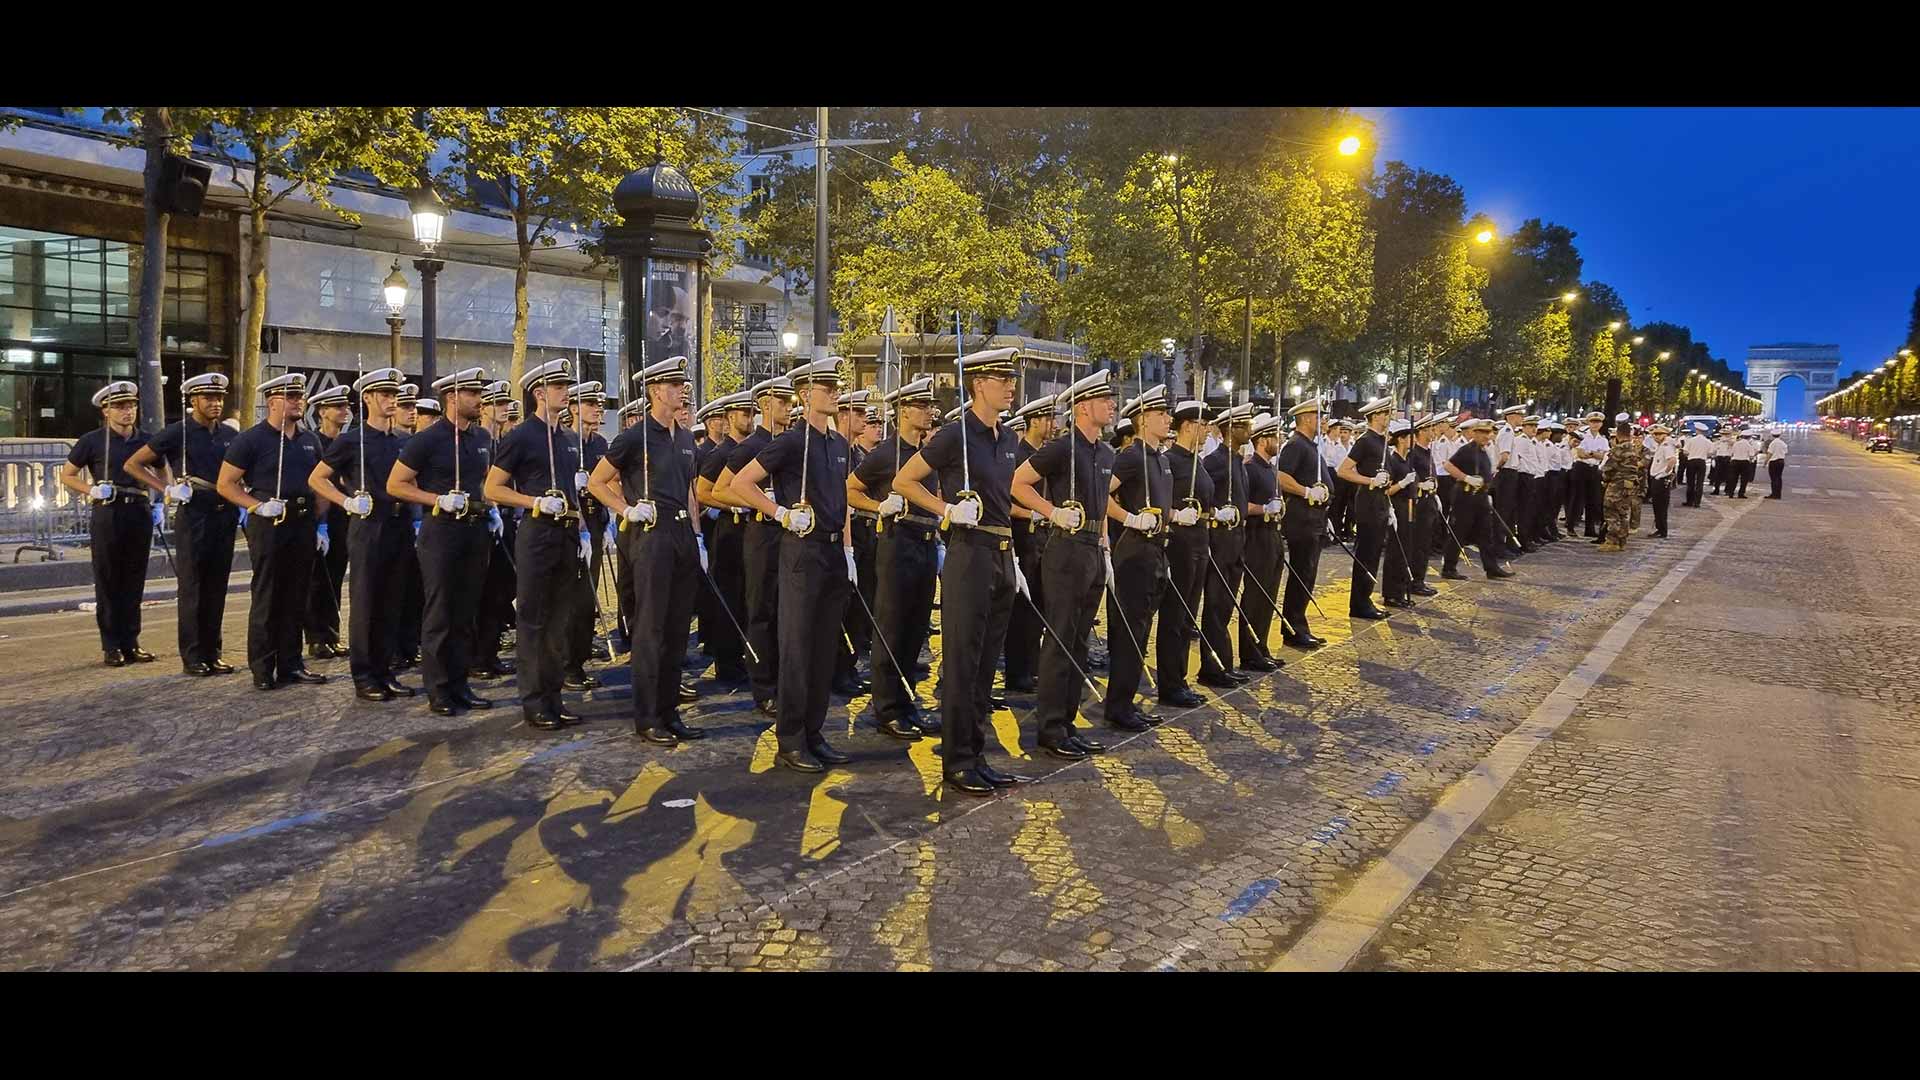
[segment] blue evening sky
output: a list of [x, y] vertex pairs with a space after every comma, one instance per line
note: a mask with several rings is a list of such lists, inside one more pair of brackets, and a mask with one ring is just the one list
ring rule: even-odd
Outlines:
[[1787, 341], [1840, 344], [1843, 374], [1877, 364], [1902, 344], [1920, 269], [1920, 109], [1642, 108], [1367, 108], [1358, 110], [1377, 124], [1378, 161], [1399, 160], [1453, 177], [1465, 190], [1470, 212], [1488, 212], [1505, 229], [1534, 216], [1572, 228], [1584, 262], [1583, 277], [1613, 285], [1637, 322], [1669, 321], [1685, 325], [1718, 356], [1740, 370], [1749, 345]]

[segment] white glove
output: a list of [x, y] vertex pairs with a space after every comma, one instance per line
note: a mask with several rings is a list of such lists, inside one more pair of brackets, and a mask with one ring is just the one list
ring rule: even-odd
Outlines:
[[1390, 490], [1391, 493], [1396, 493], [1415, 483], [1416, 479], [1411, 473], [1399, 481], [1391, 485]]
[[285, 512], [285, 503], [279, 499], [269, 499], [262, 502], [252, 509], [252, 515], [268, 519], [277, 519]]
[[591, 558], [592, 548], [590, 533], [584, 529], [579, 532], [579, 544], [578, 551], [579, 559], [584, 562], [589, 562]]
[[716, 506], [709, 506], [703, 512], [704, 516], [709, 520], [717, 521], [719, 519], [721, 512], [720, 508]]
[[186, 503], [191, 500], [193, 493], [192, 485], [185, 481], [179, 481], [165, 488], [165, 498], [176, 503]]
[[589, 474], [584, 471], [577, 471], [574, 475], [574, 480], [576, 492], [582, 494], [587, 493], [589, 478]]
[[323, 522], [318, 527], [316, 531], [316, 549], [323, 557], [329, 553], [331, 543], [329, 526]]
[[901, 514], [905, 511], [906, 505], [904, 497], [895, 492], [879, 503], [878, 515], [883, 518]]
[[111, 483], [102, 481], [93, 485], [89, 488], [89, 495], [92, 499], [104, 501], [113, 498], [115, 489]]
[[970, 527], [979, 525], [981, 507], [976, 499], [969, 498], [956, 503], [949, 503], [943, 515], [944, 523], [961, 525]]
[[1310, 504], [1326, 504], [1331, 497], [1327, 487], [1323, 482], [1308, 489], [1308, 500]]
[[657, 520], [657, 508], [651, 501], [641, 501], [630, 504], [624, 514], [625, 519], [630, 523], [636, 524], [653, 523]]
[[618, 552], [617, 537], [615, 527], [610, 521], [603, 533], [602, 544], [604, 554], [610, 557], [617, 557]]
[[1142, 513], [1128, 513], [1125, 517], [1123, 524], [1128, 528], [1145, 533], [1150, 533], [1154, 531], [1156, 523], [1153, 515]]
[[1056, 507], [1048, 516], [1047, 520], [1054, 526], [1070, 531], [1078, 531], [1084, 526], [1085, 520], [1084, 512], [1076, 507]]
[[497, 537], [504, 537], [504, 524], [501, 516], [497, 508], [489, 507], [488, 511], [489, 531]]
[[1174, 525], [1191, 526], [1197, 524], [1199, 519], [1199, 512], [1197, 508], [1189, 506], [1184, 506], [1171, 512], [1170, 518]]
[[371, 514], [373, 501], [369, 494], [359, 494], [348, 498], [345, 503], [345, 508], [349, 514], [364, 517]]
[[156, 532], [164, 531], [165, 510], [163, 505], [159, 504], [154, 504], [151, 508], [152, 527]]
[[1284, 501], [1278, 498], [1276, 498], [1266, 503], [1264, 508], [1265, 514], [1269, 517], [1281, 516], [1284, 512]]
[[1437, 491], [1437, 481], [1434, 477], [1420, 481], [1419, 488], [1422, 492], [1431, 494]]
[[1478, 492], [1481, 488], [1485, 486], [1485, 478], [1475, 475], [1468, 475], [1464, 481], [1470, 492]]
[[1109, 589], [1117, 592], [1117, 576], [1109, 549], [1103, 548], [1102, 553], [1106, 577], [1106, 582]]
[[440, 495], [436, 499], [436, 507], [443, 512], [450, 513], [462, 513], [467, 507], [467, 494], [463, 491], [456, 491]]
[[1230, 524], [1238, 519], [1238, 508], [1231, 506], [1223, 506], [1214, 510], [1212, 516], [1214, 521], [1225, 524]]
[[696, 541], [698, 557], [703, 574], [708, 572], [710, 564], [707, 549], [703, 537], [696, 534]]
[[1397, 516], [1391, 504], [1389, 504], [1387, 517], [1390, 528], [1398, 529]]
[[563, 498], [556, 496], [542, 496], [535, 499], [535, 508], [538, 513], [553, 517], [557, 517], [565, 513], [567, 505]]
[[778, 508], [775, 519], [784, 527], [797, 534], [805, 533], [811, 530], [814, 520], [810, 509], [802, 507]]
[[1376, 490], [1387, 487], [1391, 482], [1390, 475], [1384, 470], [1375, 474], [1371, 479], [1369, 483], [1369, 487]]
[[[1030, 600], [1032, 599], [1028, 583], [1016, 559], [1012, 563], [1016, 592], [1025, 596]], [[851, 552], [849, 556], [851, 561]]]
[[944, 563], [946, 552], [946, 546], [944, 543], [936, 544], [936, 576], [940, 575], [944, 569]]

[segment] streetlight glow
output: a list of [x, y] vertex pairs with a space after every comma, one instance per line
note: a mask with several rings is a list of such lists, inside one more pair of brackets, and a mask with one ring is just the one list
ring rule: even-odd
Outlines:
[[1482, 229], [1474, 235], [1475, 241], [1483, 245], [1490, 244], [1494, 238], [1494, 232], [1490, 229]]
[[1383, 388], [1388, 384], [1389, 377], [1386, 373], [1382, 372], [1376, 374], [1375, 379], [1376, 385]]
[[1298, 384], [1292, 384], [1289, 389], [1289, 396], [1296, 399], [1300, 398], [1302, 391], [1302, 387]]
[[1430, 380], [1428, 384], [1429, 392], [1437, 392], [1441, 385], [1440, 381], [1436, 379], [1437, 380]]
[[1640, 345], [1645, 343], [1645, 337], [1643, 336], [1637, 335], [1632, 338], [1632, 343], [1635, 345]]
[[1234, 380], [1230, 378], [1222, 380], [1221, 385], [1223, 392], [1231, 393], [1234, 387]]
[[1609, 322], [1608, 329], [1612, 332], [1617, 332], [1622, 328], [1622, 323], [1618, 320]]
[[391, 274], [383, 281], [383, 292], [385, 301], [392, 315], [398, 316], [404, 313], [409, 293], [408, 283], [401, 270], [400, 261], [397, 257], [393, 263]]
[[1338, 152], [1343, 156], [1352, 156], [1358, 153], [1361, 143], [1357, 136], [1350, 135], [1341, 139], [1338, 145]]
[[409, 212], [415, 239], [430, 256], [443, 238], [447, 212], [446, 204], [431, 186], [418, 188], [409, 199]]
[[1306, 359], [1301, 359], [1296, 363], [1295, 368], [1298, 374], [1304, 377], [1310, 369], [1310, 361]]
[[1569, 291], [1561, 295], [1561, 301], [1570, 303], [1577, 299], [1579, 295], [1577, 291]]

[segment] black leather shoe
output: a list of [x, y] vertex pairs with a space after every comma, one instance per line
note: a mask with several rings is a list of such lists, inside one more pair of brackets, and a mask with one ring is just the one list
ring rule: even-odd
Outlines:
[[1197, 681], [1201, 684], [1212, 688], [1229, 690], [1236, 689], [1241, 685], [1240, 681], [1233, 679], [1228, 673], [1211, 673], [1203, 672], [1197, 677]]
[[218, 657], [206, 663], [211, 675], [224, 675], [233, 673], [238, 669]]
[[1011, 693], [1034, 693], [1037, 689], [1037, 683], [1034, 677], [1024, 677], [1017, 679], [1007, 679], [1006, 684], [1006, 692]]
[[1003, 772], [984, 762], [976, 766], [975, 772], [983, 779], [997, 788], [1011, 787], [1023, 782], [1032, 782], [1033, 778], [1025, 775]]
[[575, 725], [584, 723], [584, 717], [569, 710], [563, 704], [557, 706], [550, 710], [553, 716], [565, 725]]
[[253, 687], [257, 690], [264, 690], [268, 691], [277, 689], [283, 684], [271, 678], [264, 678], [256, 676], [252, 681]]
[[314, 673], [302, 667], [280, 677], [280, 681], [284, 683], [298, 682], [308, 684], [317, 685], [325, 683], [329, 680], [327, 676]]
[[155, 661], [157, 656], [136, 646], [122, 651], [127, 663], [142, 663]]
[[678, 745], [680, 740], [674, 733], [663, 727], [649, 727], [637, 732], [638, 736], [648, 742], [659, 745], [670, 746]]
[[691, 703], [698, 700], [699, 695], [695, 688], [683, 682], [679, 684], [678, 695], [680, 703]]
[[1511, 578], [1517, 576], [1515, 572], [1508, 568], [1504, 567], [1497, 567], [1486, 572], [1487, 578], [1494, 579]]
[[831, 691], [835, 694], [843, 696], [857, 696], [866, 692], [871, 689], [854, 677], [836, 677], [831, 683]]
[[315, 659], [330, 659], [336, 657], [332, 645], [324, 644], [311, 644], [308, 648], [309, 657]]
[[736, 686], [750, 681], [750, 673], [744, 668], [731, 668], [716, 666], [712, 679], [718, 683]]
[[182, 669], [184, 674], [192, 676], [206, 677], [213, 673], [207, 664], [197, 662], [195, 663], [184, 663]]
[[410, 653], [404, 653], [396, 657], [393, 662], [394, 670], [405, 670], [419, 665], [422, 661], [422, 654], [417, 650]]
[[989, 698], [992, 709], [997, 710], [1008, 709], [1008, 704], [1007, 699], [1002, 695], [995, 694]]
[[523, 714], [525, 722], [531, 728], [546, 731], [558, 730], [565, 726], [562, 721], [551, 713], [546, 711], [524, 710]]
[[707, 733], [704, 729], [689, 727], [676, 716], [671, 718], [662, 726], [681, 740], [697, 740], [705, 737]]
[[392, 700], [393, 696], [384, 686], [364, 683], [356, 684], [354, 693], [356, 698], [367, 701], [380, 702]]
[[1311, 635], [1283, 635], [1283, 642], [1285, 646], [1308, 650], [1317, 648], [1325, 642], [1320, 639]]
[[491, 709], [492, 701], [478, 697], [469, 690], [462, 689], [452, 692], [450, 696], [454, 702], [466, 708], [478, 710]]
[[778, 712], [777, 701], [772, 699], [762, 701], [755, 702], [755, 709], [770, 718], [777, 718]]
[[1438, 590], [1433, 587], [1423, 583], [1419, 583], [1412, 587], [1412, 591], [1418, 595], [1430, 597], [1438, 595]]
[[581, 673], [568, 672], [564, 674], [562, 686], [564, 690], [572, 692], [583, 692], [595, 688], [598, 684], [597, 680], [589, 681], [588, 677]]
[[783, 751], [776, 754], [775, 765], [806, 773], [818, 773], [823, 772], [825, 767], [819, 762], [814, 760], [803, 751]]
[[1390, 598], [1383, 601], [1387, 606], [1400, 609], [1410, 609], [1415, 606], [1410, 599]]
[[1454, 568], [1444, 568], [1441, 575], [1442, 579], [1463, 581], [1469, 579], [1465, 574]]
[[947, 774], [944, 779], [947, 787], [972, 795], [985, 796], [994, 794], [998, 789], [974, 770], [967, 770], [959, 773]]
[[451, 699], [445, 698], [429, 696], [429, 709], [432, 714], [443, 716], [455, 716], [460, 710]]
[[1090, 754], [1106, 752], [1107, 748], [1105, 744], [1089, 738], [1077, 732], [1069, 737], [1068, 742], [1073, 745]]
[[1107, 721], [1110, 726], [1122, 730], [1132, 732], [1140, 732], [1150, 730], [1153, 725], [1136, 713], [1130, 712], [1118, 717], [1108, 717]]
[[823, 740], [809, 746], [809, 752], [812, 757], [825, 764], [832, 765], [847, 764], [853, 760], [852, 756], [834, 748]]
[[1530, 554], [1539, 551], [1539, 546], [1535, 543], [1530, 541], [1521, 545], [1520, 552], [1524, 554]]
[[933, 714], [920, 714], [912, 717], [912, 722], [918, 726], [920, 730], [930, 736], [939, 736], [942, 731], [942, 723], [939, 717]]
[[1282, 665], [1278, 660], [1257, 655], [1249, 657], [1243, 656], [1239, 666], [1242, 670], [1263, 673], [1279, 670]]
[[1067, 760], [1081, 760], [1088, 756], [1088, 752], [1073, 744], [1069, 738], [1053, 744], [1039, 743], [1040, 749], [1052, 756]]
[[513, 672], [503, 664], [497, 662], [492, 664], [478, 665], [471, 667], [468, 673], [470, 678], [489, 680], [503, 677]]
[[383, 684], [386, 690], [393, 696], [397, 698], [410, 698], [416, 695], [415, 689], [402, 684], [390, 676], [385, 679]]
[[1171, 691], [1163, 691], [1159, 696], [1159, 701], [1163, 704], [1180, 708], [1195, 708], [1204, 704], [1204, 699], [1188, 687], [1178, 687]]
[[909, 720], [891, 719], [877, 725], [877, 729], [882, 733], [891, 737], [908, 741], [917, 741], [926, 735], [918, 725]]

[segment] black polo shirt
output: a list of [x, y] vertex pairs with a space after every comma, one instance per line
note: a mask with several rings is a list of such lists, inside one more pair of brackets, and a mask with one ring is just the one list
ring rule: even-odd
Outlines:
[[1199, 455], [1175, 443], [1168, 448], [1165, 455], [1172, 477], [1172, 497], [1175, 506], [1183, 506], [1189, 497], [1195, 500], [1203, 512], [1215, 507], [1215, 490], [1212, 475], [1198, 464]]
[[103, 426], [88, 431], [78, 438], [66, 458], [71, 465], [88, 468], [94, 483], [107, 482], [119, 487], [136, 487], [143, 493], [148, 490], [144, 484], [133, 479], [124, 472], [125, 461], [137, 450], [149, 442], [149, 436], [137, 426], [131, 435], [123, 437]]
[[1460, 447], [1449, 460], [1462, 472], [1468, 475], [1477, 476], [1490, 480], [1495, 473], [1489, 453], [1475, 442], [1470, 440]]
[[[424, 491], [434, 495], [449, 494], [455, 489], [455, 428], [452, 421], [435, 422], [406, 440], [397, 460], [416, 471], [416, 485]], [[485, 476], [493, 454], [492, 438], [475, 422], [458, 434], [459, 454], [459, 489], [468, 493], [470, 504], [482, 503]]]
[[1245, 465], [1237, 451], [1224, 443], [1203, 458], [1201, 466], [1212, 478], [1215, 496], [1214, 507], [1233, 506], [1244, 518], [1248, 489]]
[[793, 507], [801, 501], [802, 461], [805, 456], [805, 500], [814, 514], [817, 527], [826, 532], [837, 532], [843, 527], [847, 514], [845, 485], [850, 471], [849, 444], [830, 425], [823, 433], [802, 422], [772, 439], [756, 458], [773, 483], [773, 501], [784, 507]]
[[1174, 479], [1166, 455], [1147, 448], [1143, 442], [1138, 441], [1116, 454], [1111, 473], [1112, 479], [1120, 481], [1118, 487], [1109, 497], [1130, 513], [1140, 513], [1148, 505], [1143, 487], [1150, 489], [1151, 505], [1165, 515], [1172, 506]]
[[698, 476], [707, 480], [711, 483], [717, 483], [720, 475], [728, 466], [733, 453], [739, 444], [728, 434], [711, 446], [708, 452], [699, 461]]
[[[676, 426], [673, 433], [649, 415], [616, 436], [605, 456], [621, 473], [623, 494], [630, 503], [646, 499], [654, 501], [661, 521], [690, 509], [687, 502], [694, 477], [694, 441], [692, 431]], [[647, 475], [643, 482], [643, 462]]]
[[[392, 432], [366, 427], [359, 431], [346, 433], [332, 442], [323, 453], [322, 460], [332, 469], [335, 486], [350, 495], [361, 489], [368, 493], [377, 508], [396, 501], [387, 492], [387, 483], [393, 465], [398, 458], [407, 438]], [[359, 476], [363, 452], [366, 477]]]
[[[1089, 441], [1077, 429], [1069, 428], [1065, 436], [1050, 441], [1030, 454], [1029, 463], [1045, 482], [1049, 500], [1058, 504], [1072, 498], [1080, 502], [1086, 511], [1087, 531], [1097, 531], [1105, 514], [1109, 483], [1115, 467], [1115, 450], [1102, 441]], [[1070, 451], [1072, 473], [1068, 472]]]
[[1348, 459], [1353, 465], [1354, 471], [1364, 478], [1369, 479], [1386, 467], [1385, 462], [1387, 449], [1384, 436], [1369, 430], [1356, 439], [1349, 450]]
[[[755, 459], [771, 442], [773, 437], [766, 427], [756, 427], [748, 437], [736, 443], [727, 459], [726, 468], [731, 470], [736, 476], [743, 472], [747, 464]], [[771, 491], [770, 483], [764, 480], [759, 486], [765, 491]]]
[[[1276, 485], [1278, 474], [1286, 474], [1304, 488], [1310, 489], [1322, 481], [1323, 462], [1318, 444], [1296, 429], [1283, 445], [1276, 461]], [[1284, 528], [1289, 536], [1316, 536], [1323, 528], [1328, 509], [1326, 504], [1310, 505], [1300, 496], [1285, 492], [1283, 496], [1285, 503]]]
[[1256, 452], [1246, 463], [1247, 496], [1245, 502], [1257, 506], [1263, 506], [1277, 497], [1277, 478], [1274, 465], [1268, 462]]
[[[521, 424], [501, 440], [491, 463], [506, 472], [515, 491], [523, 495], [544, 496], [550, 489], [560, 493], [571, 509], [578, 509], [578, 496], [573, 490], [573, 476], [581, 467], [581, 452], [576, 434], [569, 429], [546, 426], [537, 415], [530, 421]], [[551, 465], [549, 458], [549, 432], [551, 432]]]
[[[940, 491], [958, 494], [971, 481], [971, 490], [978, 495], [982, 509], [979, 525], [1011, 529], [1011, 483], [1018, 435], [1002, 424], [990, 429], [972, 410], [967, 410], [959, 423], [945, 424], [929, 439], [920, 453], [940, 479]], [[965, 430], [967, 471], [963, 472], [961, 460], [961, 437]]]
[[224, 461], [241, 469], [243, 473], [242, 487], [262, 499], [276, 495], [283, 500], [310, 498], [312, 494], [308, 479], [320, 457], [321, 449], [316, 432], [298, 429], [292, 437], [285, 436], [263, 421], [240, 434], [230, 443]]
[[[216, 482], [227, 451], [239, 433], [220, 422], [214, 423], [210, 429], [197, 422], [169, 424], [153, 437], [149, 444], [157, 455], [173, 468], [176, 480], [183, 480], [191, 476], [212, 485]], [[186, 447], [184, 463], [180, 457], [183, 431]], [[196, 499], [203, 495], [217, 499], [211, 492], [196, 492]]]
[[[855, 475], [865, 487], [867, 496], [876, 502], [883, 501], [894, 493], [891, 485], [900, 465], [914, 457], [921, 448], [896, 435], [866, 454], [855, 470]], [[932, 494], [939, 495], [941, 488], [937, 474], [930, 474], [923, 483]], [[909, 506], [908, 513], [924, 513], [917, 508]]]

